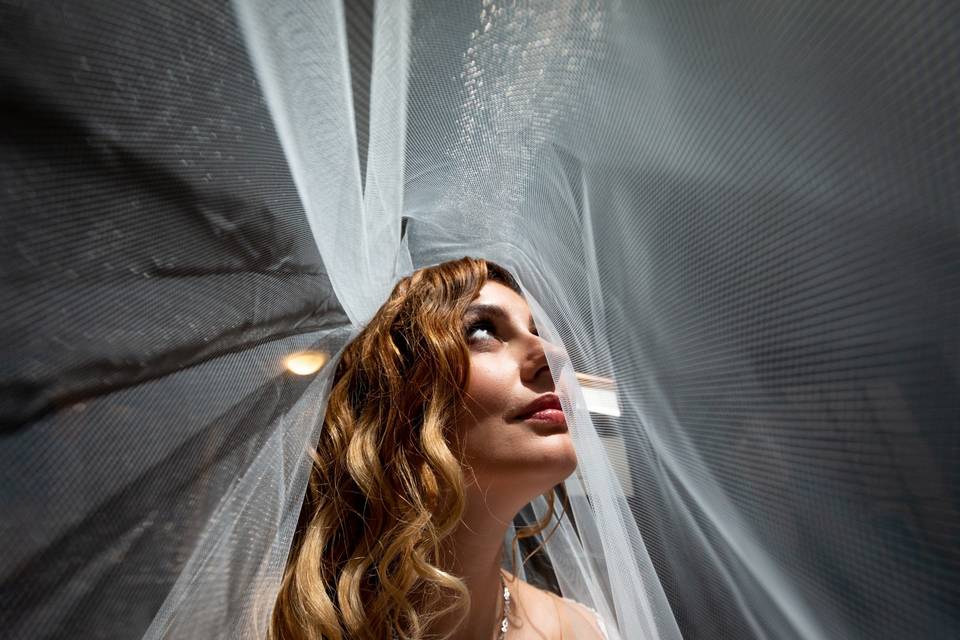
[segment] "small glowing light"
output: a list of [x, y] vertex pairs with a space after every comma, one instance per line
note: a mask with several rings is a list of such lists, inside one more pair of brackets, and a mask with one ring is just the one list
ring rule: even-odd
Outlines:
[[304, 376], [313, 374], [320, 370], [328, 360], [328, 354], [318, 351], [302, 351], [287, 356], [284, 361], [284, 365], [287, 370], [297, 375]]

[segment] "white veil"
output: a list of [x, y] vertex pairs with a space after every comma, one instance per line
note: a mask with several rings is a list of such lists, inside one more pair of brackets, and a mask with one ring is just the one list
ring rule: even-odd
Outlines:
[[[952, 602], [958, 591], [958, 296], [960, 168], [958, 75], [951, 10], [935, 6], [582, 1], [300, 0], [130, 4], [118, 0], [93, 8], [4, 8], [7, 133], [4, 152], [6, 238], [3, 439], [3, 625], [11, 637], [263, 638], [299, 510], [338, 352], [382, 303], [398, 278], [416, 268], [471, 254], [501, 263], [521, 280], [542, 335], [564, 348], [549, 355], [581, 464], [564, 486], [570, 506], [531, 577], [596, 610], [618, 636], [628, 639], [948, 637], [960, 622]], [[546, 506], [538, 500], [520, 518], [538, 517]]]

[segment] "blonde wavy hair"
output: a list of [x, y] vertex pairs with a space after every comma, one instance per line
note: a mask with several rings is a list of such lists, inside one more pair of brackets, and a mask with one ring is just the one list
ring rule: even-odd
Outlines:
[[[432, 620], [451, 614], [461, 621], [469, 609], [469, 594], [462, 580], [441, 568], [442, 544], [461, 520], [466, 505], [461, 450], [454, 428], [463, 409], [469, 370], [469, 353], [462, 323], [465, 311], [486, 281], [495, 281], [521, 293], [516, 281], [504, 268], [485, 260], [466, 258], [419, 270], [400, 281], [371, 321], [345, 349], [337, 368], [297, 529], [267, 633], [271, 640], [329, 639], [372, 640], [423, 638]], [[542, 520], [517, 532], [520, 539], [542, 532], [554, 515], [553, 491], [547, 493], [548, 512]]]

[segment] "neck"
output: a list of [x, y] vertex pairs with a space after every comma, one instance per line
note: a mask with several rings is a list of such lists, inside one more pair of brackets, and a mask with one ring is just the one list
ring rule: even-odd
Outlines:
[[[491, 508], [479, 494], [468, 495], [466, 510], [460, 524], [446, 543], [447, 559], [443, 568], [463, 580], [470, 594], [470, 607], [469, 612], [452, 637], [458, 640], [489, 640], [497, 629], [502, 615], [502, 590], [500, 584], [500, 571], [504, 537], [516, 510]], [[453, 630], [457, 620], [449, 618], [439, 619], [436, 630], [446, 634]]]

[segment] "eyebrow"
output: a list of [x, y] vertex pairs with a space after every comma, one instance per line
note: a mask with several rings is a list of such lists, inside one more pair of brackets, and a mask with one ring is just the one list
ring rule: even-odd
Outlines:
[[[467, 309], [464, 315], [465, 318], [469, 316], [490, 316], [501, 320], [505, 322], [509, 322], [509, 314], [501, 307], [497, 305], [487, 304], [472, 304]], [[535, 325], [532, 315], [529, 321], [529, 328], [534, 329]]]

